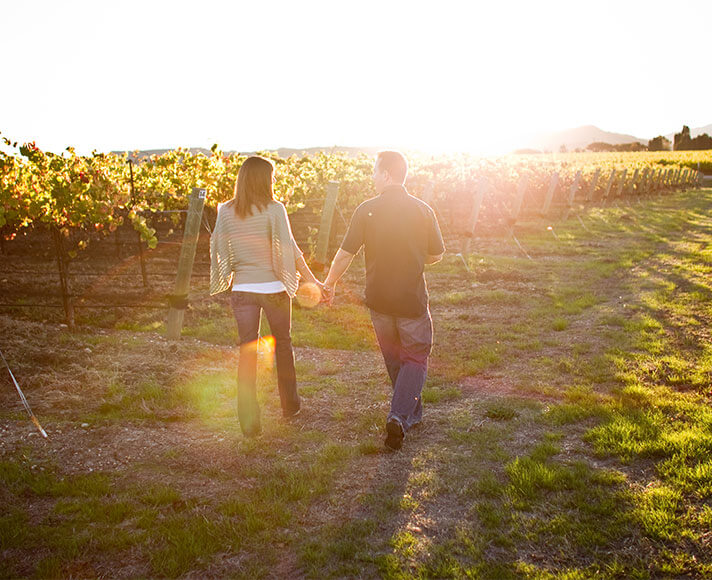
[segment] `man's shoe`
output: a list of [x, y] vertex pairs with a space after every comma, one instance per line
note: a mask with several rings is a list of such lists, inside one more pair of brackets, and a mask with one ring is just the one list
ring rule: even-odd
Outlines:
[[243, 436], [246, 438], [250, 439], [258, 437], [261, 435], [261, 428], [257, 428], [243, 431]]
[[391, 417], [386, 424], [386, 429], [387, 435], [385, 441], [385, 445], [391, 449], [396, 450], [401, 449], [403, 441], [405, 435], [403, 427], [400, 421], [396, 417]]

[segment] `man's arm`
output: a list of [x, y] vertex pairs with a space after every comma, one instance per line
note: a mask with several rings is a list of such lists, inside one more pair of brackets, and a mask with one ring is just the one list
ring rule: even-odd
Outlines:
[[324, 287], [326, 294], [326, 302], [330, 305], [333, 299], [336, 285], [338, 281], [349, 267], [355, 255], [340, 248], [339, 249], [333, 260], [329, 271], [324, 283]]
[[441, 231], [440, 230], [436, 215], [431, 208], [429, 213], [430, 219], [430, 224], [428, 236], [428, 252], [425, 258], [425, 264], [433, 264], [439, 262], [443, 257], [445, 250]]

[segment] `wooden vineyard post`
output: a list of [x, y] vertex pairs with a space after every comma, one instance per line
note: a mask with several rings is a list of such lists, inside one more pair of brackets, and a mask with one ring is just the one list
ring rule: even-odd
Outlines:
[[[148, 284], [146, 268], [142, 241], [140, 232], [137, 231], [137, 247], [138, 251], [143, 284], [144, 288], [148, 288]], [[132, 207], [135, 203], [134, 179], [133, 174], [132, 159], [128, 160], [130, 172], [131, 194], [131, 199]]]
[[600, 176], [601, 171], [600, 168], [596, 168], [593, 176], [585, 195], [584, 200], [586, 202], [592, 202], [596, 186]]
[[645, 192], [647, 185], [647, 181], [649, 173], [649, 167], [644, 167], [639, 183], [637, 185], [636, 192], [638, 197], [642, 196]]
[[655, 189], [656, 187], [655, 183], [657, 170], [653, 168], [650, 171], [647, 182], [647, 192], [651, 195], [655, 193]]
[[73, 301], [69, 289], [69, 280], [67, 258], [64, 246], [63, 235], [59, 228], [53, 225], [51, 229], [54, 242], [60, 279], [60, 288], [67, 326], [70, 328], [74, 327], [75, 322]]
[[651, 168], [648, 179], [647, 184], [648, 193], [653, 194], [655, 190], [655, 184], [656, 170], [653, 168]]
[[570, 187], [567, 202], [567, 206], [564, 212], [563, 219], [567, 220], [573, 208], [573, 203], [577, 192], [579, 188], [579, 184], [581, 179], [582, 173], [580, 169], [576, 174], [574, 180]]
[[624, 196], [628, 196], [632, 195], [635, 191], [638, 180], [639, 179], [640, 171], [638, 168], [636, 168], [631, 179], [626, 186], [624, 190]]
[[315, 268], [321, 271], [325, 271], [328, 254], [328, 249], [334, 213], [339, 191], [339, 182], [334, 181], [330, 181], [327, 186], [327, 192], [322, 211], [320, 225], [315, 252]]
[[517, 192], [510, 216], [509, 223], [509, 232], [517, 246], [530, 261], [531, 257], [522, 246], [518, 240], [514, 232], [514, 227], [519, 217], [528, 185], [528, 178], [526, 175], [522, 175], [518, 183]]
[[542, 216], [547, 216], [553, 199], [554, 194], [558, 186], [559, 178], [558, 171], [552, 174], [542, 210]]
[[190, 282], [200, 229], [202, 214], [207, 190], [203, 188], [193, 188], [191, 195], [179, 260], [175, 289], [171, 301], [171, 306], [168, 314], [166, 335], [168, 339], [175, 340], [180, 338], [183, 320], [186, 308]]
[[623, 170], [613, 198], [614, 200], [621, 196], [622, 191], [625, 184], [627, 172], [627, 168], [623, 169]]
[[610, 176], [605, 189], [604, 191], [601, 199], [604, 204], [606, 203], [613, 183], [615, 179], [616, 174], [616, 170], [614, 168], [611, 172]]
[[485, 193], [489, 190], [490, 186], [488, 179], [483, 177], [479, 180], [471, 212], [469, 218], [469, 223], [463, 247], [462, 254], [465, 255], [470, 252], [471, 242], [478, 219], [481, 207]]
[[510, 226], [513, 227], [519, 217], [523, 203], [524, 196], [525, 196], [528, 184], [528, 178], [526, 175], [522, 175], [519, 181], [515, 201], [512, 210], [510, 218]]
[[120, 228], [117, 228], [114, 232], [115, 250], [117, 259], [121, 259], [121, 243], [119, 234], [120, 232]]

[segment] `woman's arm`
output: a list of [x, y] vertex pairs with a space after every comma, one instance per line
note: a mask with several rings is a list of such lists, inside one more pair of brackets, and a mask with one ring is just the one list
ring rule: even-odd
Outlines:
[[231, 287], [232, 279], [232, 268], [229, 243], [227, 234], [224, 230], [224, 215], [219, 208], [215, 226], [210, 238], [210, 254], [211, 258], [210, 279], [210, 287], [209, 292], [211, 296], [227, 290]]
[[306, 282], [315, 284], [321, 286], [321, 284], [311, 271], [304, 258], [303, 254], [299, 253], [296, 258], [296, 268]]

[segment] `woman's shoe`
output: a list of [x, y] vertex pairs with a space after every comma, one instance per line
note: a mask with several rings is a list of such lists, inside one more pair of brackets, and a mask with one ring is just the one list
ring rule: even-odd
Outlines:
[[301, 407], [292, 412], [283, 412], [283, 418], [291, 418], [296, 416], [299, 415], [300, 411], [301, 411]]

